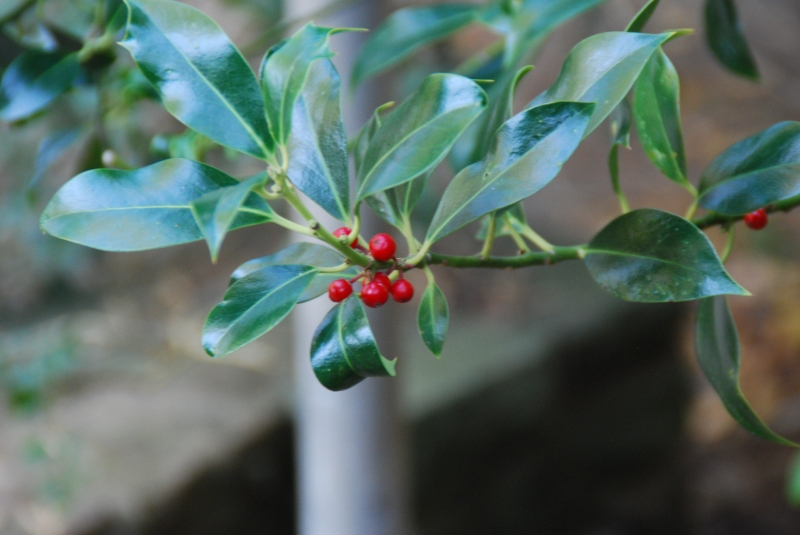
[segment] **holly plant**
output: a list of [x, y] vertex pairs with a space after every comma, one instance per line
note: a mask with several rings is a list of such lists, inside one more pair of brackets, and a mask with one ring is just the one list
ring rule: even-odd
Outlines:
[[[205, 239], [214, 261], [228, 232], [250, 225], [277, 225], [312, 239], [245, 263], [233, 272], [228, 290], [206, 319], [201, 343], [209, 355], [222, 358], [273, 329], [299, 303], [322, 297], [334, 304], [315, 332], [310, 350], [311, 365], [319, 381], [330, 390], [344, 390], [371, 376], [395, 376], [395, 362], [382, 355], [371, 332], [365, 307], [379, 307], [391, 299], [404, 304], [419, 293], [418, 326], [423, 343], [437, 358], [442, 352], [449, 320], [447, 300], [430, 269], [520, 268], [580, 260], [600, 287], [623, 300], [646, 303], [700, 301], [695, 344], [701, 367], [732, 416], [747, 430], [777, 443], [792, 444], [771, 431], [750, 408], [739, 387], [740, 341], [725, 296], [750, 294], [724, 269], [739, 221], [756, 230], [766, 226], [769, 215], [800, 205], [800, 123], [783, 122], [727, 148], [694, 182], [688, 174], [681, 126], [679, 78], [664, 49], [691, 31], [643, 32], [659, 1], [649, 1], [624, 30], [591, 35], [571, 49], [554, 84], [515, 114], [515, 89], [532, 68], [526, 64], [554, 28], [603, 0], [496, 0], [483, 4], [439, 4], [396, 11], [367, 40], [356, 62], [351, 82], [353, 87], [409, 58], [418, 50], [475, 23], [490, 28], [498, 40], [450, 73], [430, 73], [401, 103], [381, 105], [352, 141], [346, 138], [341, 105], [342, 85], [329, 43], [348, 29], [324, 27], [309, 23], [265, 52], [257, 75], [220, 27], [201, 11], [172, 0], [124, 0], [119, 45], [126, 49], [166, 110], [189, 129], [185, 136], [260, 160], [263, 171], [250, 177], [233, 177], [205, 163], [202, 151], [187, 151], [140, 168], [96, 168], [80, 173], [60, 188], [41, 215], [41, 229], [53, 236], [104, 251], [139, 251]], [[521, 202], [549, 184], [586, 137], [606, 121], [613, 131], [608, 166], [621, 213], [585, 244], [552, 245], [528, 224]], [[628, 147], [634, 127], [650, 161], [690, 198], [685, 216], [647, 207], [631, 209], [618, 181], [620, 147]], [[715, 54], [732, 71], [753, 79], [758, 75], [731, 0], [707, 0], [707, 36]], [[30, 73], [23, 59], [3, 77], [0, 114], [10, 114], [18, 94], [67, 83], [60, 61]], [[412, 227], [412, 215], [432, 172], [446, 160], [454, 173], [423, 233]], [[475, 254], [461, 257], [440, 251], [439, 241], [475, 222], [481, 222]], [[362, 237], [362, 210], [372, 210], [395, 230]], [[720, 256], [703, 230], [720, 225], [730, 237]], [[494, 256], [493, 245], [499, 239], [512, 239], [520, 253], [514, 256]], [[428, 286], [418, 293], [405, 275], [412, 270], [423, 270]], [[80, 50], [107, 50], [114, 27]], [[311, 202], [340, 222], [329, 228], [316, 220]], [[283, 216], [288, 208], [296, 212], [294, 220]]]

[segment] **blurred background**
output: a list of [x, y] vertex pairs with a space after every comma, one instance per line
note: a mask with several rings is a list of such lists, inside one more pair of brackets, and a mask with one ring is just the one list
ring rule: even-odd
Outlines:
[[[162, 109], [125, 51], [118, 47], [112, 83], [101, 93], [89, 82], [60, 96], [46, 114], [18, 124], [0, 124], [0, 535], [132, 535], [381, 534], [769, 535], [800, 534], [799, 483], [792, 450], [755, 439], [735, 425], [693, 361], [693, 305], [636, 305], [618, 301], [597, 288], [580, 262], [515, 271], [435, 270], [450, 304], [451, 326], [441, 361], [428, 354], [417, 335], [415, 307], [388, 305], [373, 315], [383, 353], [399, 359], [395, 379], [370, 379], [346, 394], [330, 394], [303, 379], [308, 350], [300, 341], [317, 326], [308, 320], [328, 303], [301, 304], [293, 317], [254, 343], [220, 361], [207, 357], [199, 344], [204, 317], [223, 295], [230, 273], [244, 261], [279, 250], [293, 239], [276, 227], [247, 228], [230, 235], [215, 266], [202, 242], [144, 253], [106, 254], [41, 235], [37, 218], [56, 189], [79, 170], [102, 165], [146, 165], [166, 153], [191, 155], [204, 147]], [[800, 5], [794, 0], [739, 1], [740, 14], [764, 80], [757, 84], [733, 76], [716, 62], [703, 40], [702, 1], [664, 0], [647, 30], [696, 28], [698, 32], [665, 47], [681, 75], [684, 130], [692, 179], [724, 148], [781, 120], [800, 120]], [[728, 269], [755, 297], [730, 299], [743, 342], [742, 386], [755, 409], [779, 434], [800, 441], [800, 213], [777, 214], [763, 233], [741, 232]], [[600, 127], [586, 140], [553, 183], [525, 203], [530, 224], [553, 244], [584, 243], [619, 211], [607, 174], [608, 128]], [[266, 48], [311, 17], [319, 24], [375, 28], [387, 14], [410, 3], [384, 0], [338, 1], [334, 5], [302, 0], [187, 0], [216, 19], [256, 67]], [[477, 25], [431, 48], [344, 98], [348, 132], [353, 136], [377, 105], [407, 95], [427, 73], [452, 69], [496, 38]], [[571, 47], [593, 33], [623, 29], [643, 1], [610, 0], [555, 30], [518, 93], [519, 107], [550, 85]], [[51, 36], [68, 43], [84, 34], [93, 16], [83, 0], [44, 0], [34, 13], [4, 24], [0, 33], [0, 68], [5, 69], [22, 46], [47, 48]], [[621, 154], [622, 182], [633, 207], [652, 206], [682, 214], [691, 199], [650, 165], [634, 138], [634, 149]], [[361, 492], [375, 524], [313, 528], [305, 503], [310, 476], [326, 501], [338, 506]], [[331, 425], [310, 436], [295, 432], [314, 423], [307, 396], [323, 406], [370, 409], [337, 416], [362, 422], [344, 437]], [[335, 62], [346, 80], [363, 34], [334, 36]], [[255, 164], [214, 148], [207, 160], [239, 177], [255, 171]], [[438, 251], [471, 254], [478, 249], [473, 226], [439, 243]], [[417, 211], [423, 220], [452, 175], [443, 164]], [[331, 445], [333, 456], [315, 465], [296, 437]], [[316, 466], [298, 487], [299, 464]], [[347, 466], [350, 480], [327, 476]], [[513, 244], [501, 241], [497, 251], [514, 254]], [[710, 232], [719, 247], [725, 238]], [[375, 219], [371, 228], [389, 229]]]

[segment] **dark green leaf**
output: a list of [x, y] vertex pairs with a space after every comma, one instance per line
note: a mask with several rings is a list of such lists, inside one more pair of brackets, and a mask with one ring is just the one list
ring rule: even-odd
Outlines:
[[352, 84], [354, 86], [405, 59], [423, 46], [444, 38], [475, 20], [477, 9], [476, 5], [438, 4], [438, 5], [400, 9], [387, 18], [362, 47], [353, 69]]
[[462, 171], [454, 178], [444, 193], [427, 234], [426, 241], [433, 242], [488, 213], [515, 203], [537, 192], [552, 180], [580, 143], [594, 108], [593, 103], [558, 102], [528, 109], [515, 116], [503, 125], [498, 132], [493, 148], [483, 161], [475, 163]]
[[651, 57], [638, 79], [635, 87], [634, 114], [638, 135], [647, 156], [668, 178], [682, 185], [688, 184], [686, 160], [680, 114], [680, 93], [678, 73], [666, 55], [660, 47]]
[[314, 62], [310, 67], [308, 78], [300, 98], [296, 102], [293, 113], [292, 128], [288, 144], [289, 157], [288, 178], [307, 196], [333, 216], [342, 221], [349, 221], [350, 211], [347, 141], [342, 116], [339, 74], [328, 58]]
[[81, 71], [76, 54], [47, 53], [35, 51], [27, 51], [17, 58], [4, 73], [0, 85], [0, 119], [10, 122], [24, 119], [45, 108], [57, 97], [72, 86]]
[[441, 355], [449, 322], [449, 310], [446, 298], [444, 294], [435, 282], [430, 281], [421, 299], [418, 314], [418, 326], [421, 337], [425, 345], [438, 359]]
[[286, 317], [296, 304], [317, 273], [313, 267], [302, 265], [282, 265], [264, 267], [252, 272], [240, 279], [228, 289], [222, 301], [210, 313], [204, 326], [202, 341], [204, 348], [209, 355], [219, 357], [231, 353], [266, 333]]
[[[267, 179], [266, 173], [261, 173], [237, 184], [213, 190], [190, 202], [191, 210], [200, 229], [208, 244], [211, 255], [212, 261], [216, 262], [223, 240], [243, 207], [244, 203], [254, 189], [263, 185]], [[272, 209], [258, 212], [268, 219], [272, 214]]]
[[672, 37], [675, 33], [647, 34], [624, 32], [609, 32], [592, 36], [584, 40], [574, 47], [565, 61], [561, 73], [554, 84], [530, 103], [530, 107], [557, 101], [597, 102], [597, 105], [585, 134], [591, 133], [617, 106], [628, 93], [652, 54], [665, 42]]
[[714, 54], [724, 66], [733, 72], [747, 78], [754, 80], [759, 80], [758, 69], [747, 42], [733, 0], [706, 0], [705, 9], [705, 19], [707, 40]]
[[649, 0], [634, 17], [626, 28], [626, 32], [642, 32], [657, 8], [661, 0]]
[[590, 242], [585, 261], [591, 274], [599, 285], [617, 297], [630, 301], [643, 302], [661, 302], [684, 301], [725, 294], [738, 295], [750, 295], [728, 275], [708, 238], [693, 224], [678, 216], [654, 209], [639, 209], [618, 217], [607, 226]]
[[154, 0], [126, 0], [130, 10], [127, 37], [121, 44], [128, 49], [144, 74], [157, 88], [167, 111], [188, 126], [221, 144], [262, 159], [270, 157], [274, 148], [264, 115], [263, 100], [255, 76], [244, 58], [217, 24], [197, 9], [176, 1]]
[[396, 360], [389, 360], [381, 355], [369, 325], [367, 317], [361, 301], [354, 295], [332, 309], [326, 316], [315, 332], [311, 347], [311, 364], [317, 378], [323, 386], [334, 391], [346, 390], [368, 377], [383, 376], [394, 376]]
[[[203, 235], [193, 216], [190, 203], [201, 196], [224, 187], [238, 185], [237, 181], [224, 173], [201, 163], [172, 158], [134, 171], [99, 169], [85, 172], [72, 179], [59, 190], [47, 206], [41, 218], [42, 229], [53, 236], [98, 249], [112, 251], [135, 251], [168, 246], [202, 239]], [[268, 222], [270, 211], [266, 203], [254, 194], [246, 202], [247, 211], [240, 212], [231, 228], [236, 228]]]
[[714, 388], [729, 413], [741, 426], [758, 437], [784, 445], [798, 446], [771, 431], [752, 409], [746, 400], [740, 388], [739, 379], [741, 352], [737, 329], [725, 297], [719, 296], [701, 299], [697, 318], [696, 331], [696, 348], [698, 361], [705, 375]]
[[477, 84], [465, 77], [452, 74], [434, 74], [427, 77], [418, 90], [385, 119], [370, 141], [358, 174], [358, 199], [401, 184], [433, 170], [447, 154], [460, 134], [481, 112], [486, 104], [486, 95]]
[[800, 194], [800, 122], [781, 122], [758, 134], [733, 145], [716, 158], [703, 174], [700, 183], [700, 205], [708, 209], [727, 215], [741, 215], [778, 201]]
[[[248, 261], [235, 270], [231, 276], [231, 285], [251, 272], [267, 266], [292, 264], [313, 266], [319, 268], [328, 268], [338, 266], [344, 262], [344, 257], [334, 249], [313, 243], [301, 242], [290, 245], [278, 252], [268, 256]], [[306, 289], [298, 302], [303, 302], [313, 299], [326, 292], [329, 284], [333, 281], [342, 278], [351, 278], [357, 274], [357, 268], [353, 267], [342, 272], [332, 273], [318, 273], [314, 279]]]

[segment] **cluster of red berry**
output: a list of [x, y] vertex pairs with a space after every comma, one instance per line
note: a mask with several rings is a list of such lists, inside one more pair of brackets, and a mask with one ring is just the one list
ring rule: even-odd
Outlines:
[[746, 225], [750, 228], [754, 230], [760, 230], [766, 227], [768, 223], [768, 214], [764, 208], [761, 208], [753, 212], [746, 214], [743, 218]]
[[[365, 305], [372, 308], [380, 307], [388, 301], [390, 293], [394, 300], [400, 303], [408, 302], [413, 298], [414, 292], [413, 284], [403, 278], [403, 270], [396, 265], [384, 273], [365, 271], [351, 280], [338, 279], [329, 284], [328, 293], [331, 300], [338, 303], [348, 298], [353, 292], [352, 284], [359, 280], [363, 279], [360, 297]], [[359, 245], [357, 236], [350, 245], [352, 248], [359, 249], [372, 256], [374, 260], [381, 262], [396, 261], [395, 253], [397, 248], [395, 240], [389, 235], [385, 233], [381, 233], [372, 237], [369, 243], [369, 251]], [[343, 227], [336, 230], [333, 235], [337, 237], [350, 235], [351, 229]], [[392, 283], [389, 275], [396, 269], [399, 275], [399, 279]]]

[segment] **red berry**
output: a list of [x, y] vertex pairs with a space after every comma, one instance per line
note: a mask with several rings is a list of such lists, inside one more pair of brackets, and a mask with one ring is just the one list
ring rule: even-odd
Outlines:
[[388, 301], [389, 297], [389, 289], [382, 284], [376, 282], [372, 282], [367, 284], [362, 288], [361, 297], [364, 304], [369, 307], [374, 308], [380, 307]]
[[390, 261], [394, 257], [396, 250], [396, 244], [393, 238], [388, 234], [384, 233], [380, 233], [374, 236], [373, 236], [369, 243], [370, 252], [375, 260], [382, 262]]
[[[341, 227], [333, 232], [333, 236], [339, 238], [339, 237], [349, 235], [352, 231], [349, 227]], [[358, 241], [358, 237], [355, 237], [354, 241], [349, 245], [353, 248], [356, 248]]]
[[373, 281], [383, 285], [389, 290], [392, 285], [391, 281], [387, 275], [382, 273], [378, 273], [374, 276]]
[[414, 287], [408, 280], [400, 279], [393, 284], [391, 288], [391, 294], [395, 301], [399, 303], [405, 303], [411, 300], [414, 295]]
[[754, 230], [760, 230], [766, 227], [768, 223], [768, 215], [765, 209], [761, 208], [744, 216], [744, 221], [746, 225], [750, 228]]
[[350, 283], [344, 279], [337, 279], [330, 283], [328, 290], [329, 298], [334, 302], [341, 302], [348, 298], [352, 293], [353, 289]]

